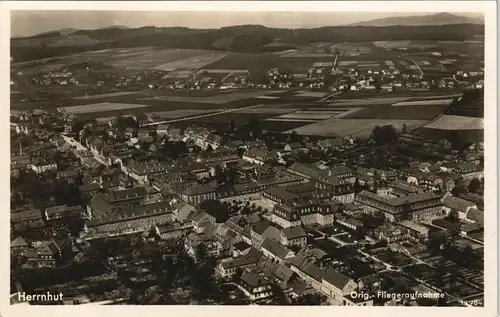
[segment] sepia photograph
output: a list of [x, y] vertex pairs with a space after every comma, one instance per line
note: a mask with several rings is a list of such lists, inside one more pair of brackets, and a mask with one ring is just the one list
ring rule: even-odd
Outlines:
[[100, 8], [99, 3], [74, 7], [47, 1], [33, 7], [12, 2], [5, 15], [10, 20], [2, 52], [10, 56], [8, 85], [10, 135], [1, 143], [9, 145], [10, 183], [5, 174], [3, 191], [10, 191], [10, 213], [5, 212], [5, 249], [10, 249], [5, 280], [12, 312], [24, 305], [162, 305], [257, 306], [326, 306], [415, 307], [496, 308], [496, 213], [496, 30], [493, 2], [449, 2], [434, 9], [422, 1], [402, 10], [360, 11], [355, 5], [318, 3], [314, 10], [292, 10], [293, 3], [256, 4], [251, 11], [231, 1], [225, 11], [205, 2], [206, 10], [185, 2], [176, 9], [160, 9], [116, 2]]

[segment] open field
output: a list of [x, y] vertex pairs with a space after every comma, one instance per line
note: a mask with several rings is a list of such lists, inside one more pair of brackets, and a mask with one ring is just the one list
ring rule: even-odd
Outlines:
[[330, 136], [343, 136], [364, 137], [369, 136], [375, 126], [392, 125], [398, 130], [401, 130], [402, 126], [405, 125], [409, 128], [421, 126], [427, 122], [426, 120], [402, 120], [380, 119], [345, 119], [331, 118], [329, 119], [294, 129], [298, 134], [305, 135]]
[[220, 54], [212, 53], [205, 55], [199, 55], [179, 60], [171, 61], [156, 67], [154, 69], [164, 71], [175, 70], [179, 68], [187, 68], [185, 67], [197, 69], [205, 66], [225, 57], [228, 54]]
[[58, 108], [58, 111], [62, 112], [78, 114], [83, 113], [105, 112], [106, 111], [115, 110], [113, 111], [120, 110], [138, 108], [148, 107], [148, 105], [135, 104], [117, 103], [111, 103], [107, 102], [105, 103], [100, 103], [84, 105]]
[[185, 109], [183, 110], [162, 111], [156, 112], [148, 112], [144, 114], [148, 115], [152, 115], [160, 117], [164, 119], [173, 119], [187, 117], [197, 115], [213, 113], [220, 112], [216, 110], [189, 109]]
[[442, 99], [434, 100], [430, 99], [432, 100], [426, 100], [408, 101], [400, 102], [393, 104], [392, 103], [392, 107], [398, 107], [417, 106], [435, 106], [446, 105], [450, 105], [453, 100], [454, 99]]
[[452, 115], [444, 115], [437, 120], [424, 127], [428, 129], [449, 130], [480, 130], [484, 129], [484, 119], [475, 117], [456, 116]]
[[437, 100], [446, 99], [450, 99], [462, 96], [462, 94], [447, 94], [449, 95], [444, 95], [426, 96], [421, 96], [411, 99], [407, 100], [407, 101], [411, 101], [430, 100]]
[[110, 93], [106, 93], [94, 95], [84, 96], [74, 97], [73, 99], [83, 100], [94, 99], [106, 98], [111, 97], [124, 96], [129, 95], [136, 94], [139, 92], [114, 92]]
[[295, 112], [282, 115], [275, 118], [273, 119], [280, 120], [278, 119], [307, 120], [324, 120], [329, 118], [342, 112], [337, 111], [307, 111], [303, 110], [305, 111], [297, 111]]
[[289, 108], [271, 108], [268, 106], [261, 108], [260, 107], [247, 109], [243, 109], [238, 111], [238, 113], [242, 113], [251, 114], [258, 113], [262, 114], [266, 113], [278, 115], [290, 113], [296, 111], [300, 110], [299, 109]]
[[297, 93], [296, 92], [295, 96], [308, 97], [316, 97], [320, 98], [324, 96], [325, 96], [326, 93], [324, 92], [306, 91], [302, 91]]
[[280, 56], [280, 57], [295, 58], [304, 58], [317, 57], [324, 58], [322, 57], [331, 58], [335, 56], [333, 54], [319, 53], [311, 53], [299, 51], [297, 52], [286, 53], [281, 55]]
[[265, 95], [268, 95], [283, 92], [281, 91], [268, 91], [264, 92], [260, 91], [254, 92], [237, 92], [229, 94], [218, 95], [203, 97], [192, 97], [170, 96], [160, 96], [149, 98], [144, 98], [140, 100], [158, 100], [165, 101], [186, 102], [203, 103], [218, 104], [222, 104], [239, 100], [253, 98]]
[[344, 116], [343, 117], [347, 119], [379, 119], [416, 120], [430, 120], [435, 118], [443, 112], [446, 106], [440, 105], [430, 105], [425, 107], [419, 106], [391, 107], [392, 106], [378, 106], [366, 107], [360, 110]]
[[413, 127], [417, 127], [425, 124], [426, 120], [402, 120], [380, 119], [345, 119], [332, 118], [318, 122], [295, 129], [294, 129], [298, 134], [305, 135], [332, 136], [343, 136], [364, 137], [369, 136], [375, 126], [392, 125], [400, 131], [404, 124], [410, 129]]
[[[55, 64], [61, 64], [65, 65], [74, 63], [89, 62], [100, 62], [118, 69], [140, 70], [147, 69], [168, 70], [172, 71], [181, 68], [187, 67], [196, 69], [218, 60], [228, 55], [219, 51], [215, 51], [191, 49], [157, 49], [149, 47], [139, 47], [127, 49], [110, 49], [95, 51], [84, 52], [62, 57], [41, 59], [37, 62], [46, 62], [46, 65], [37, 65], [37, 67], [49, 67]], [[32, 64], [32, 62], [14, 63], [12, 68], [22, 68]]]
[[273, 100], [280, 99], [280, 97], [276, 96], [258, 96], [253, 98], [260, 99], [264, 99]]
[[399, 41], [387, 41], [383, 47], [383, 48], [388, 49], [404, 49], [409, 47], [410, 43], [410, 41], [408, 40], [403, 40]]
[[193, 71], [185, 71], [187, 70], [179, 71], [175, 71], [175, 70], [170, 72], [161, 78], [163, 79], [161, 80], [170, 79], [174, 79], [172, 80], [181, 79], [186, 79], [190, 77], [193, 73]]
[[350, 106], [357, 107], [365, 106], [386, 105], [391, 105], [389, 104], [405, 101], [411, 97], [381, 97], [379, 98], [374, 98], [352, 99], [347, 99], [335, 100], [327, 104], [330, 106], [339, 106], [346, 107]]
[[185, 121], [186, 124], [211, 124], [224, 125], [229, 126], [230, 122], [233, 121], [237, 124], [243, 124], [248, 123], [251, 119], [257, 120], [261, 120], [269, 117], [269, 114], [265, 114], [253, 113], [254, 114], [241, 113], [238, 111], [234, 112], [226, 113], [221, 113], [220, 115], [216, 115], [199, 118], [194, 119]]
[[287, 121], [285, 121], [263, 120], [259, 121], [259, 125], [263, 130], [267, 130], [281, 133], [286, 131], [295, 129], [305, 125], [310, 124], [310, 122]]
[[292, 57], [284, 55], [281, 57], [274, 54], [230, 54], [211, 64], [204, 67], [203, 69], [208, 71], [212, 69], [241, 70], [243, 64], [249, 71], [253, 82], [257, 84], [262, 82], [260, 78], [266, 74], [269, 69], [278, 68], [284, 71], [288, 71], [296, 73], [305, 73], [312, 67], [314, 63], [321, 62], [335, 62], [335, 55], [323, 54], [316, 55], [307, 54], [301, 57], [296, 56]]

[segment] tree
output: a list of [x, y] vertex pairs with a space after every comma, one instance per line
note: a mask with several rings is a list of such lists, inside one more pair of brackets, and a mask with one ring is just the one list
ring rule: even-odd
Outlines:
[[229, 209], [227, 205], [221, 203], [220, 201], [216, 200], [206, 200], [201, 203], [200, 204], [200, 209], [206, 212], [212, 216], [216, 218], [216, 222], [218, 223], [222, 223], [229, 219]]
[[203, 243], [199, 243], [196, 247], [195, 253], [195, 257], [198, 262], [203, 264], [204, 263], [206, 262], [208, 254], [206, 245]]
[[293, 245], [289, 247], [290, 250], [297, 254], [298, 253], [300, 252], [301, 248], [297, 245]]
[[407, 134], [408, 133], [406, 124], [403, 124], [401, 132], [401, 134]]
[[294, 130], [289, 134], [288, 139], [288, 141], [289, 143], [300, 142], [302, 141], [302, 136], [301, 136]]
[[241, 277], [243, 273], [243, 272], [242, 268], [238, 267], [237, 269], [236, 267], [235, 274], [233, 276], [233, 280], [235, 283], [239, 283], [241, 281]]
[[275, 283], [272, 283], [274, 284], [271, 284], [272, 300], [273, 305], [274, 304], [283, 305], [288, 305], [289, 303], [287, 296], [284, 293], [282, 289], [279, 284]]
[[468, 187], [469, 191], [473, 193], [477, 193], [481, 187], [481, 182], [476, 178], [475, 178], [471, 180]]
[[390, 125], [379, 126], [377, 125], [373, 130], [370, 137], [375, 141], [376, 145], [381, 145], [390, 144], [394, 143], [397, 139], [398, 135], [397, 131], [394, 126]]
[[312, 294], [309, 294], [303, 295], [295, 299], [293, 302], [294, 305], [313, 306], [318, 306], [322, 304], [322, 303], [326, 301], [326, 296], [316, 293]]

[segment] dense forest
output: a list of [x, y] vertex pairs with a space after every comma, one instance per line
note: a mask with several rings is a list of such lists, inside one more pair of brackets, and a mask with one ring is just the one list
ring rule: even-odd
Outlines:
[[[65, 35], [55, 32], [27, 38], [11, 38], [11, 55], [15, 61], [26, 61], [42, 58], [72, 54], [85, 51], [102, 49], [150, 46], [165, 48], [175, 48], [217, 50], [244, 53], [260, 53], [272, 50], [268, 45], [278, 39], [288, 47], [324, 41], [333, 42], [369, 42], [381, 40], [415, 40], [424, 41], [441, 40], [458, 41], [468, 39], [475, 35], [484, 33], [484, 26], [473, 24], [457, 24], [459, 25], [399, 26], [373, 27], [369, 26], [344, 26], [326, 27], [311, 29], [287, 29], [269, 28], [258, 25], [249, 25], [226, 27], [219, 29], [211, 29], [167, 28], [145, 27], [132, 29], [111, 28], [94, 30], [78, 30], [69, 35]], [[283, 45], [276, 48], [282, 49]], [[71, 41], [72, 36], [75, 40]]]

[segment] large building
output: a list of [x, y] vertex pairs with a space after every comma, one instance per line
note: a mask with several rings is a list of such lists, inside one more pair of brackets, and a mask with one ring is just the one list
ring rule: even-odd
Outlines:
[[153, 226], [175, 221], [174, 208], [170, 202], [159, 202], [161, 203], [156, 203], [132, 207], [125, 207], [119, 208], [111, 214], [102, 218], [86, 220], [85, 223], [84, 230], [87, 236], [101, 235], [120, 234], [128, 232], [138, 232], [150, 229]]
[[[331, 169], [322, 170], [314, 167], [298, 163], [294, 163], [288, 168], [288, 172], [305, 178], [309, 180], [317, 190], [324, 190], [328, 192], [330, 197], [327, 198], [333, 198], [343, 203], [349, 203], [353, 201], [355, 197], [352, 176], [347, 169], [342, 168], [342, 170], [336, 168], [332, 173]], [[333, 172], [334, 172], [340, 176], [335, 175]]]
[[325, 226], [333, 224], [335, 208], [331, 203], [323, 202], [318, 199], [303, 199], [299, 200], [295, 200], [289, 204], [279, 205], [275, 206], [272, 213], [272, 221], [284, 228], [292, 227], [302, 225], [319, 224], [317, 225]]
[[417, 220], [430, 219], [438, 216], [441, 214], [442, 204], [440, 196], [430, 192], [426, 192], [410, 194], [406, 196], [390, 198], [384, 197], [365, 190], [359, 193], [356, 198], [356, 202], [362, 205], [365, 212], [371, 213], [376, 212], [382, 212], [386, 219], [392, 222], [407, 220]]

